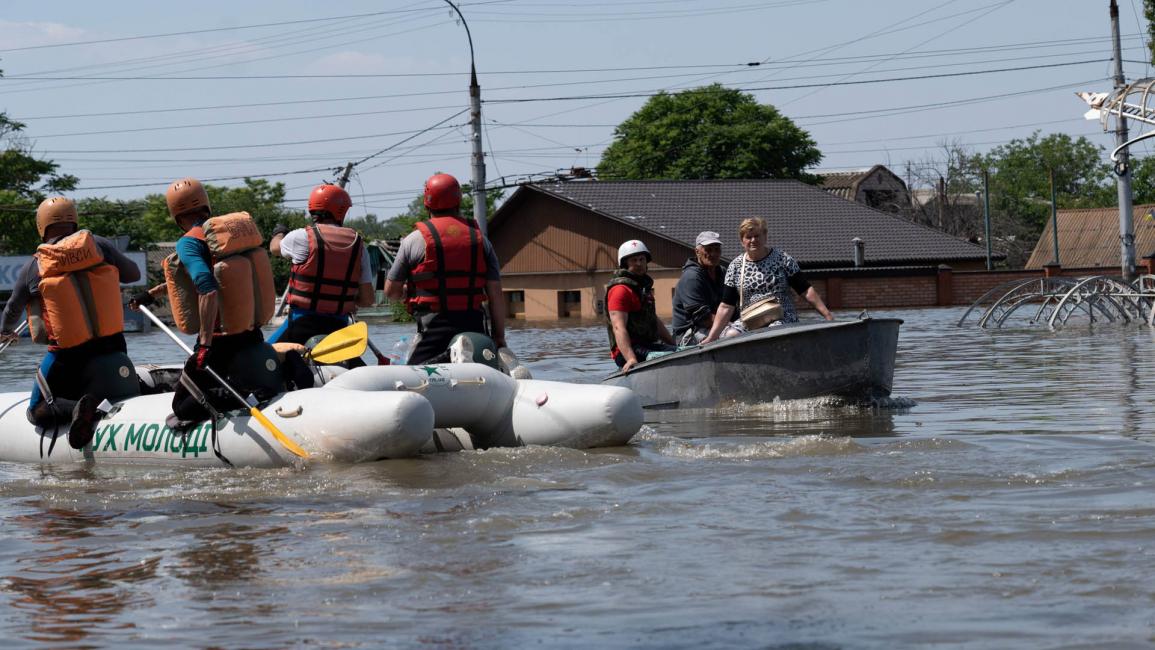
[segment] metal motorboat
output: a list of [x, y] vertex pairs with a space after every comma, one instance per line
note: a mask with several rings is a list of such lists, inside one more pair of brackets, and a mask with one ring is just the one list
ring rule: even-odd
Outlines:
[[704, 345], [681, 350], [639, 363], [626, 373], [617, 372], [601, 382], [630, 388], [638, 395], [644, 408], [707, 408], [734, 403], [755, 403], [836, 395], [851, 401], [869, 401], [889, 396], [892, 386], [899, 330], [902, 320], [887, 318], [865, 318], [856, 320], [782, 324]]

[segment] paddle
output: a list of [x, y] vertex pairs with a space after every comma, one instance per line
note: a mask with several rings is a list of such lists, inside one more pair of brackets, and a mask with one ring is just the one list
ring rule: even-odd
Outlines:
[[[255, 407], [250, 405], [245, 398], [230, 385], [211, 368], [204, 368], [213, 379], [226, 390], [249, 411], [250, 415], [269, 431], [288, 451], [302, 458], [308, 458], [309, 454], [295, 442], [284, 434]], [[193, 355], [193, 350], [153, 313], [146, 307], [142, 305], [138, 308], [155, 324], [161, 329], [189, 355]]]
[[368, 343], [367, 324], [363, 322], [359, 322], [333, 332], [328, 335], [307, 353], [307, 357], [317, 363], [324, 364], [332, 364], [361, 356], [364, 352]]
[[[14, 333], [18, 338], [28, 326], [28, 322], [29, 321], [25, 320], [18, 326], [14, 332]], [[13, 339], [6, 341], [2, 344], [0, 344], [0, 353], [2, 353], [8, 349], [16, 339]]]
[[[366, 329], [366, 341], [369, 348], [375, 355], [378, 363], [378, 365], [389, 365], [389, 361], [387, 359], [375, 344], [367, 337], [367, 327]], [[352, 323], [357, 324], [358, 322], [355, 315], [351, 314], [350, 317]]]
[[287, 300], [289, 293], [289, 288], [287, 285], [281, 296], [274, 313], [274, 317], [279, 317], [283, 315], [288, 304]]

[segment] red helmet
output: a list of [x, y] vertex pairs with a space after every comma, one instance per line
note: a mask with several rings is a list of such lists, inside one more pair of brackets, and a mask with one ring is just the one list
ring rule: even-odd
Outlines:
[[462, 198], [462, 191], [458, 180], [450, 174], [439, 173], [432, 176], [426, 181], [424, 191], [424, 205], [428, 210], [437, 212], [451, 210], [460, 206]]
[[339, 186], [326, 183], [315, 187], [310, 194], [308, 202], [308, 211], [312, 213], [317, 211], [328, 212], [338, 223], [342, 223], [348, 210], [353, 206], [348, 192]]

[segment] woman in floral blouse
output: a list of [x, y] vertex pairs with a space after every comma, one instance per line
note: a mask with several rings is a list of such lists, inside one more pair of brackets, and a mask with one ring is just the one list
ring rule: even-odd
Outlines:
[[780, 322], [791, 323], [798, 319], [790, 289], [802, 296], [828, 321], [835, 319], [817, 292], [802, 276], [797, 262], [786, 252], [767, 246], [767, 228], [764, 218], [747, 218], [741, 224], [738, 232], [745, 253], [730, 264], [725, 275], [722, 300], [710, 331], [703, 344], [745, 332], [746, 328], [740, 319], [729, 322], [735, 309], [742, 309], [768, 296], [774, 296], [782, 306], [783, 316]]

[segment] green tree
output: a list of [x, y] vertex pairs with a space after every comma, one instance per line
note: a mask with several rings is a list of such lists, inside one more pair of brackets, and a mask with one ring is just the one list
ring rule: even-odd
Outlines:
[[75, 176], [58, 173], [58, 165], [51, 161], [38, 158], [32, 154], [30, 146], [22, 134], [26, 124], [10, 119], [5, 113], [0, 112], [0, 251], [10, 254], [22, 254], [28, 252], [41, 242], [35, 228], [34, 217], [36, 206], [48, 194], [62, 193], [74, 189], [79, 181]]
[[991, 210], [1002, 211], [1041, 231], [1050, 215], [1050, 170], [1054, 175], [1056, 201], [1059, 208], [1101, 207], [1116, 204], [1110, 168], [1103, 159], [1103, 148], [1082, 136], [1076, 138], [1060, 133], [1042, 136], [1036, 132], [1025, 139], [1016, 139], [998, 147], [972, 161], [972, 168], [991, 170]]
[[1134, 157], [1130, 158], [1130, 169], [1132, 181], [1133, 204], [1138, 205], [1155, 203], [1155, 156], [1140, 158]]
[[598, 167], [598, 177], [605, 179], [742, 179], [787, 178], [816, 182], [816, 177], [804, 171], [820, 162], [822, 155], [809, 135], [772, 106], [758, 104], [752, 95], [715, 84], [674, 94], [660, 93], [616, 128], [614, 140], [604, 153]]
[[363, 239], [372, 240], [385, 239], [389, 237], [389, 232], [388, 221], [382, 221], [374, 214], [368, 214], [362, 217], [349, 217], [344, 221], [344, 225], [354, 229], [361, 235]]
[[1143, 0], [1145, 17], [1148, 22], [1147, 28], [1148, 36], [1147, 41], [1151, 57], [1151, 62], [1155, 64], [1155, 0]]
[[111, 237], [125, 235], [129, 236], [129, 250], [146, 250], [150, 244], [158, 240], [157, 228], [144, 218], [147, 204], [146, 200], [112, 200], [105, 198], [86, 198], [78, 202], [78, 209], [80, 226], [102, 236]]
[[[402, 238], [414, 229], [416, 223], [429, 217], [428, 213], [424, 206], [424, 200], [423, 195], [418, 195], [408, 205], [405, 212], [397, 215], [384, 223], [385, 239], [398, 239]], [[504, 189], [496, 188], [488, 191], [486, 195], [487, 203], [487, 214], [492, 215], [500, 202], [504, 197]], [[473, 212], [473, 199], [469, 185], [464, 185], [461, 212], [464, 216], [471, 216]]]
[[[1104, 150], [1084, 137], [1075, 138], [1061, 133], [1044, 136], [1037, 132], [1024, 139], [1016, 139], [984, 153], [974, 153], [956, 143], [943, 145], [944, 160], [907, 163], [908, 175], [913, 171], [912, 189], [923, 188], [934, 191], [941, 176], [945, 182], [946, 196], [932, 198], [912, 208], [912, 219], [942, 229], [951, 234], [978, 243], [984, 234], [982, 206], [974, 194], [983, 188], [983, 171], [989, 171], [992, 240], [995, 250], [1007, 254], [1007, 267], [1018, 268], [1027, 261], [1050, 215], [1050, 189], [1049, 170], [1054, 170], [1057, 204], [1059, 208], [1099, 207], [1115, 205], [1117, 200], [1113, 176], [1104, 156]], [[1155, 177], [1155, 164], [1147, 172]]]
[[[267, 240], [278, 222], [293, 228], [305, 226], [306, 218], [303, 212], [283, 207], [285, 188], [283, 183], [272, 183], [267, 180], [245, 178], [243, 186], [233, 188], [210, 185], [205, 185], [214, 216], [243, 211], [250, 214]], [[174, 241], [180, 237], [182, 232], [169, 215], [163, 194], [150, 194], [143, 199], [144, 207], [141, 218], [151, 239], [149, 243]], [[282, 257], [272, 259], [274, 280], [279, 292], [286, 286], [289, 270], [289, 262]]]

